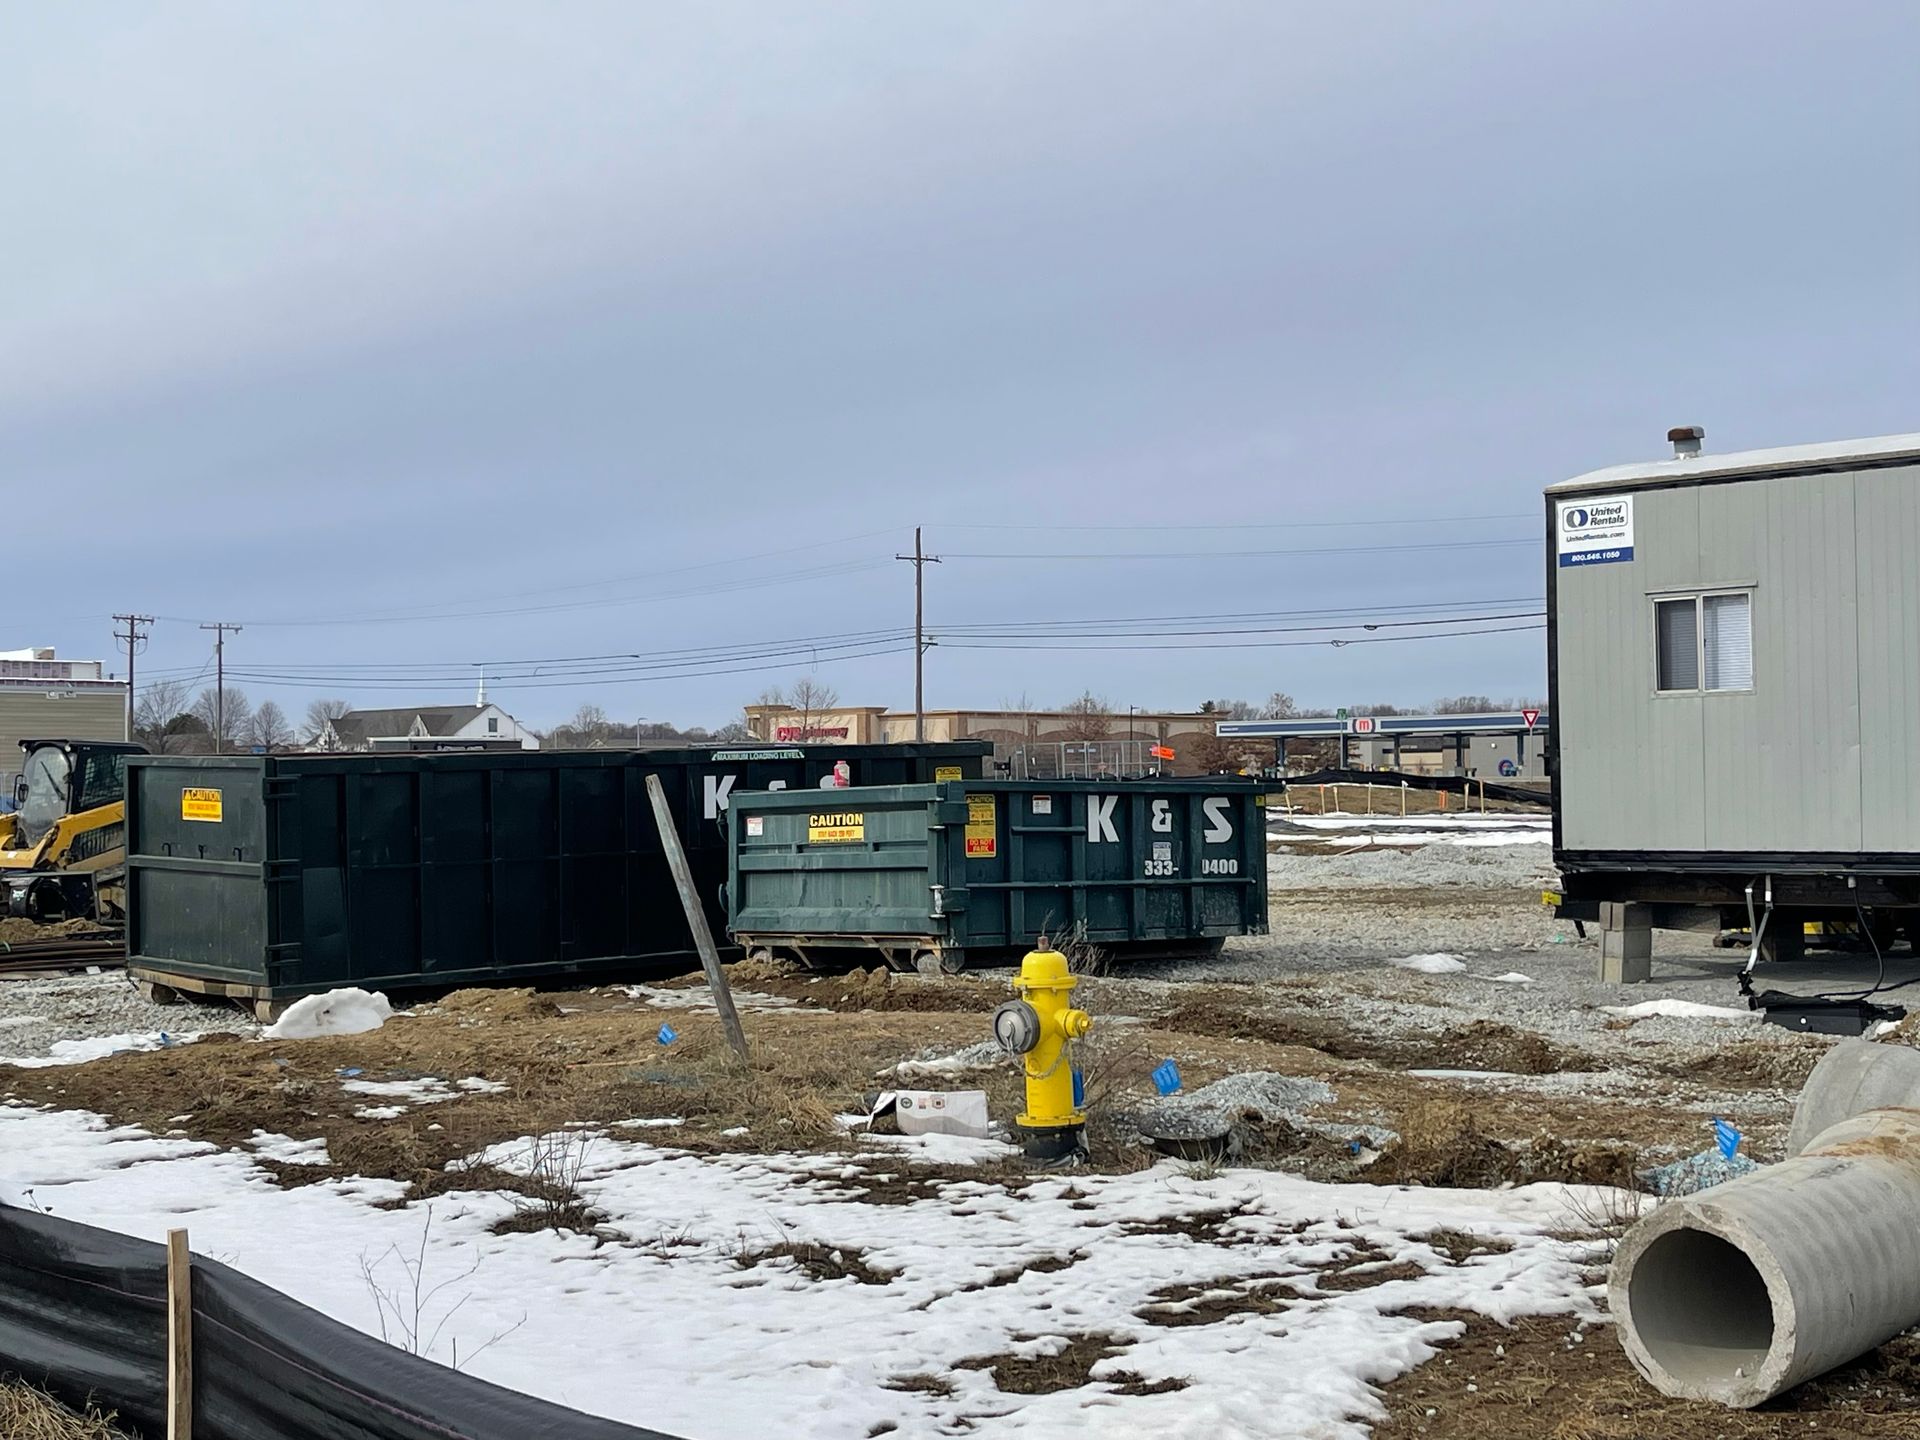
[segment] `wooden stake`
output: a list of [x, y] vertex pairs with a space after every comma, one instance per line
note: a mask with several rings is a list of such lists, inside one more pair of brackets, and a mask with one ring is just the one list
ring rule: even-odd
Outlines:
[[717, 1010], [730, 1044], [743, 1063], [750, 1063], [750, 1052], [717, 951], [672, 815], [665, 792], [658, 775], [650, 772], [645, 780], [663, 846], [704, 969]]
[[1401, 815], [1404, 819], [1407, 814], [1407, 803], [1409, 786], [1404, 780], [1401, 785]]
[[193, 1416], [192, 1320], [190, 1256], [187, 1229], [172, 1229], [167, 1234], [168, 1325], [168, 1440], [191, 1440]]

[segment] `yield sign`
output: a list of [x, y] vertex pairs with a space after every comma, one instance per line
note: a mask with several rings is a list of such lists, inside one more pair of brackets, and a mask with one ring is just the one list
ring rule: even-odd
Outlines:
[[1526, 724], [1528, 730], [1532, 731], [1535, 727], [1541, 712], [1536, 708], [1530, 708], [1521, 710], [1521, 715]]

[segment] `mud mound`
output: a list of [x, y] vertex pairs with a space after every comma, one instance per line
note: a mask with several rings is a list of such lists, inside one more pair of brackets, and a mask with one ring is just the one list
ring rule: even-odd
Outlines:
[[1339, 1059], [1377, 1059], [1384, 1053], [1384, 1045], [1354, 1035], [1329, 1020], [1310, 1015], [1274, 1013], [1249, 1008], [1244, 1001], [1205, 997], [1184, 1002], [1159, 1019], [1157, 1027], [1196, 1035], [1263, 1041], [1267, 1043], [1313, 1049]]
[[1640, 1160], [1636, 1147], [1617, 1141], [1569, 1141], [1543, 1134], [1521, 1143], [1504, 1142], [1481, 1132], [1471, 1106], [1452, 1100], [1438, 1100], [1414, 1107], [1399, 1121], [1400, 1136], [1364, 1174], [1366, 1180], [1449, 1188], [1484, 1188], [1546, 1181], [1639, 1188], [1635, 1176]]
[[895, 973], [881, 967], [851, 970], [845, 974], [813, 977], [791, 974], [754, 982], [753, 989], [842, 1013], [865, 1011], [989, 1012], [1011, 994], [1000, 986], [958, 976], [935, 979]]
[[752, 986], [767, 981], [784, 979], [805, 974], [805, 967], [796, 961], [773, 957], [762, 952], [758, 952], [724, 968], [730, 983], [736, 986]]
[[1541, 1075], [1586, 1068], [1586, 1056], [1556, 1047], [1539, 1034], [1492, 1021], [1480, 1021], [1445, 1032], [1429, 1044], [1410, 1046], [1397, 1061], [1403, 1068], [1463, 1069]]
[[554, 1001], [530, 988], [507, 988], [499, 989], [471, 988], [452, 992], [437, 1003], [442, 1010], [457, 1015], [482, 1015], [497, 1019], [518, 1018], [550, 1018], [560, 1014], [560, 1008]]
[[1736, 1089], [1761, 1088], [1797, 1092], [1826, 1049], [1825, 1042], [1796, 1036], [1793, 1044], [1731, 1043], [1697, 1056], [1660, 1065], [1660, 1072], [1700, 1084]]

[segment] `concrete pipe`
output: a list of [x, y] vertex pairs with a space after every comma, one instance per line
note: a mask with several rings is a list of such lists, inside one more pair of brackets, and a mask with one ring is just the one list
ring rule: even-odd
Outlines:
[[1920, 1049], [1851, 1039], [1833, 1044], [1806, 1080], [1787, 1139], [1786, 1154], [1790, 1158], [1801, 1154], [1815, 1138], [1838, 1122], [1867, 1111], [1888, 1108], [1920, 1108]]
[[1638, 1371], [1664, 1394], [1747, 1409], [1856, 1357], [1920, 1322], [1920, 1110], [1882, 1109], [1842, 1120], [1818, 1136], [1800, 1155], [1752, 1175], [1663, 1205], [1624, 1237], [1610, 1271], [1609, 1300], [1624, 1348]]

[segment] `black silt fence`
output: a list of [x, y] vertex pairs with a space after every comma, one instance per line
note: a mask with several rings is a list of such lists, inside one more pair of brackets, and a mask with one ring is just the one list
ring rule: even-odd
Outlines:
[[[423, 1360], [339, 1323], [217, 1262], [194, 1257], [191, 1280], [195, 1440], [674, 1440], [670, 1436], [573, 1411]], [[0, 1372], [20, 1377], [76, 1407], [92, 1402], [152, 1438], [166, 1434], [168, 1330], [166, 1247], [29, 1210], [0, 1206]]]

